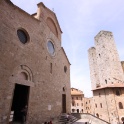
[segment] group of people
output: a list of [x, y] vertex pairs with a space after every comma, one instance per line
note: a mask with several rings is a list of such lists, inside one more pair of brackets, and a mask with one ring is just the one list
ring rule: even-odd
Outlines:
[[44, 122], [44, 124], [52, 124], [52, 121], [48, 122]]

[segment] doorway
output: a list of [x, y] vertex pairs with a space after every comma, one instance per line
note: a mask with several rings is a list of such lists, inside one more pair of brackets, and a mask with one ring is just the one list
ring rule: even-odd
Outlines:
[[66, 113], [66, 94], [62, 94], [62, 113]]
[[15, 90], [14, 91], [12, 104], [11, 111], [15, 111], [14, 112], [13, 122], [21, 122], [22, 120], [22, 115], [21, 111], [27, 104], [28, 106], [29, 93], [30, 87], [28, 86], [17, 84], [15, 84]]
[[79, 109], [77, 109], [77, 113], [79, 113]]

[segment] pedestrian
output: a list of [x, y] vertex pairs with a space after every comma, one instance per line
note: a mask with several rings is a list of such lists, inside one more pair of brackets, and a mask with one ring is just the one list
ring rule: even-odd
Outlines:
[[28, 108], [26, 104], [25, 107], [21, 110], [22, 116], [22, 123], [25, 123], [26, 121], [27, 109]]

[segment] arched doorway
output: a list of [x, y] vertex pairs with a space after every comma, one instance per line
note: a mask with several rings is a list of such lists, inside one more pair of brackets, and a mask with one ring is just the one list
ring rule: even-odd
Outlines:
[[[21, 123], [23, 120], [24, 116], [24, 112], [21, 111], [26, 107], [24, 106], [28, 106], [29, 95], [30, 87], [31, 86], [29, 86], [24, 83], [23, 85], [23, 82], [26, 82], [28, 85], [28, 82], [27, 82], [29, 78], [28, 77], [27, 73], [26, 72], [22, 72], [18, 74], [17, 73], [16, 77], [13, 78], [17, 79], [15, 85], [15, 87], [13, 93], [13, 97], [11, 109], [11, 112], [13, 112], [13, 119], [12, 119], [14, 123]], [[27, 112], [26, 110], [25, 114], [25, 116]]]
[[15, 112], [14, 113], [13, 120], [13, 122], [22, 122], [22, 118], [23, 119], [21, 110], [27, 105], [28, 105], [29, 93], [29, 91], [30, 87], [28, 86], [17, 84], [15, 84], [14, 94], [12, 104], [11, 111]]

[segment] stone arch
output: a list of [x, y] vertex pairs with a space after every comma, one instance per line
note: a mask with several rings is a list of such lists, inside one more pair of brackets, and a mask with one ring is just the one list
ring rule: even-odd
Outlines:
[[54, 34], [58, 37], [58, 33], [56, 25], [54, 21], [53, 22], [53, 18], [52, 20], [49, 16], [46, 20], [46, 22], [48, 26]]
[[9, 79], [9, 82], [14, 83], [22, 84], [23, 85], [32, 86], [33, 88], [34, 84], [33, 79], [33, 74], [31, 69], [26, 65], [21, 65], [19, 66], [14, 69], [12, 74]]

